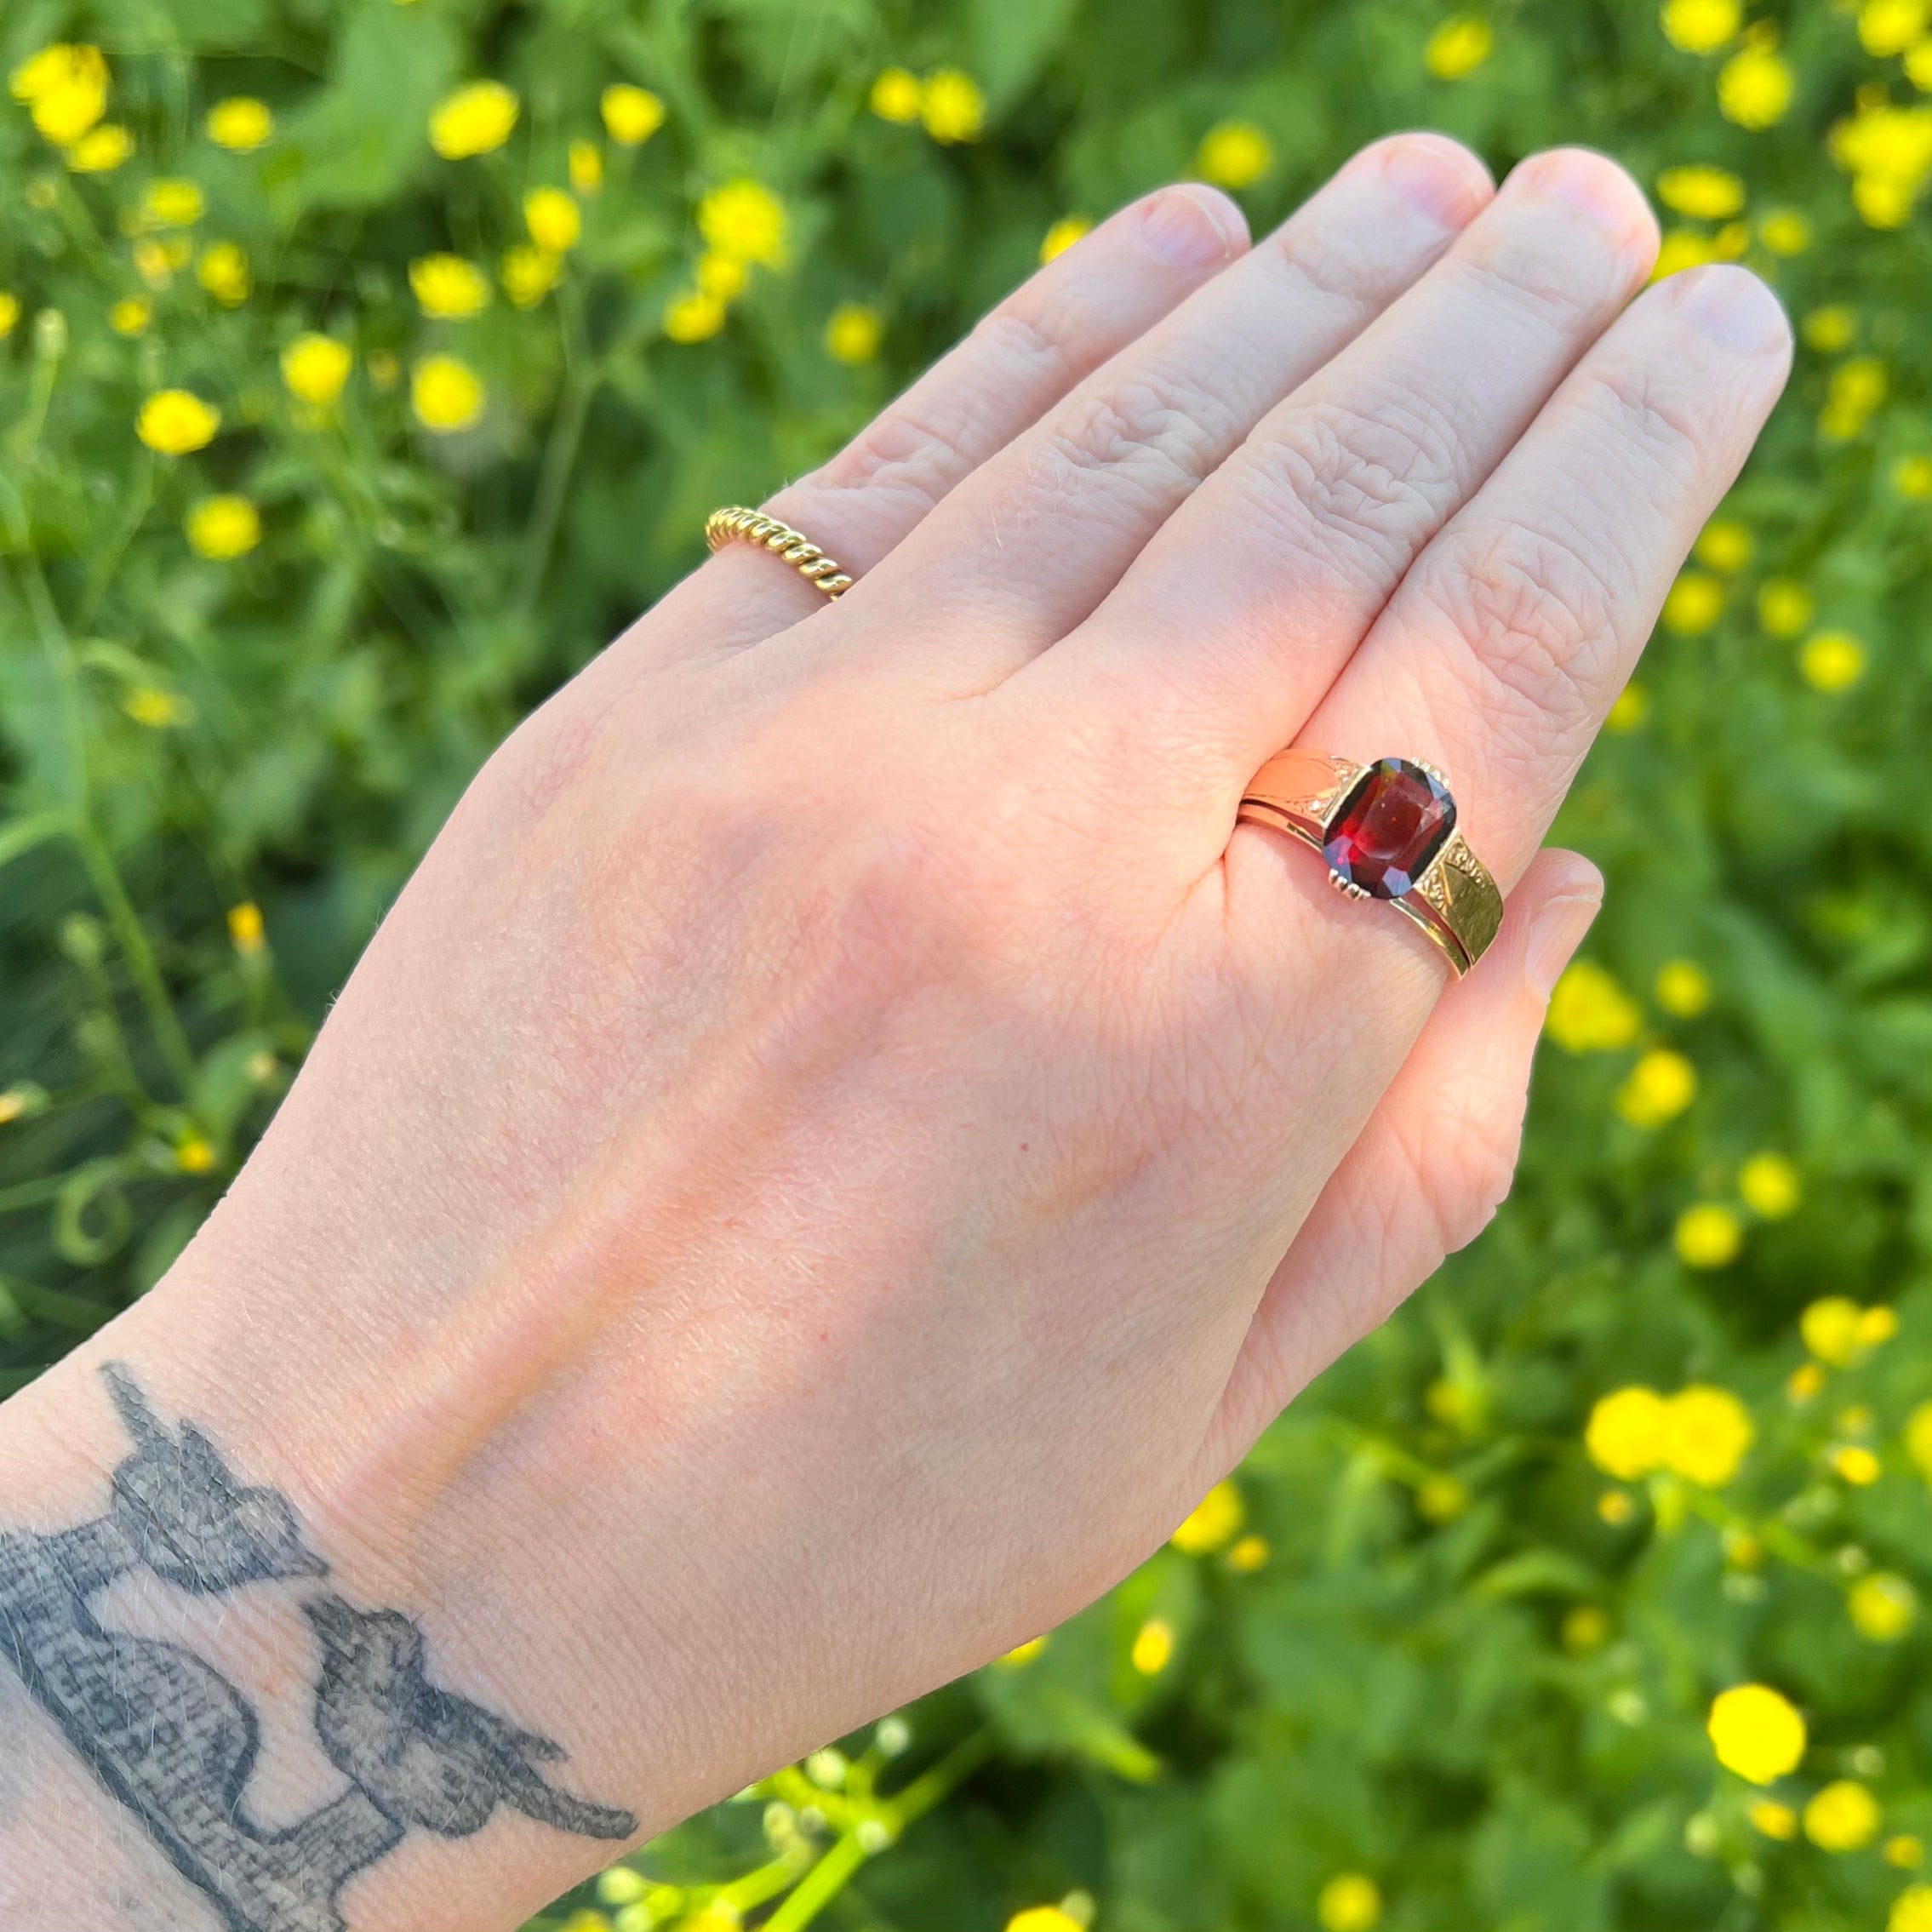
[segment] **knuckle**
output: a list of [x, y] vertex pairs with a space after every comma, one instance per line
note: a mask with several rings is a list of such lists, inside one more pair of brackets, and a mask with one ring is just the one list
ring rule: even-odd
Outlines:
[[1702, 469], [1705, 437], [1697, 418], [1695, 403], [1680, 380], [1666, 376], [1656, 364], [1643, 361], [1609, 363], [1585, 370], [1580, 378], [1584, 407], [1605, 420], [1620, 468], [1639, 470], [1653, 489], [1660, 480], [1675, 492], [1688, 492]]
[[1186, 376], [1157, 369], [1146, 369], [1124, 377], [1105, 390], [1077, 398], [1046, 432], [1044, 453], [1048, 464], [1069, 481], [1090, 473], [1100, 476], [1110, 491], [1121, 490], [1164, 503], [1195, 488], [1232, 429], [1226, 402], [1209, 389]]

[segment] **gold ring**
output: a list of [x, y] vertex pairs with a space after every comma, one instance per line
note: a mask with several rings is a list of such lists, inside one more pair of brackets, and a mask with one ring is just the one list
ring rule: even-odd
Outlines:
[[1504, 912], [1501, 890], [1456, 826], [1456, 805], [1443, 775], [1431, 766], [1391, 757], [1364, 764], [1316, 752], [1290, 747], [1263, 764], [1242, 797], [1237, 819], [1285, 832], [1319, 853], [1329, 865], [1330, 883], [1351, 899], [1384, 899], [1412, 921], [1443, 953], [1459, 978], [1472, 966], [1495, 937]]
[[801, 532], [755, 509], [729, 506], [714, 511], [706, 520], [706, 538], [709, 550], [714, 553], [732, 541], [761, 546], [778, 556], [829, 597], [836, 598], [849, 587], [855, 579]]

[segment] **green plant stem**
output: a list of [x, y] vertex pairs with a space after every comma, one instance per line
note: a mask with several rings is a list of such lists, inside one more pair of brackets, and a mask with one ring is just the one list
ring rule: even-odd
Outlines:
[[128, 895], [110, 852], [90, 822], [83, 822], [74, 833], [90, 878], [117, 940], [125, 955], [158, 1046], [184, 1097], [191, 1091], [195, 1074], [194, 1056], [162, 976], [148, 935]]
[[766, 1921], [763, 1932], [800, 1932], [825, 1908], [862, 1866], [867, 1855], [855, 1833], [849, 1833], [837, 1839]]
[[557, 289], [566, 369], [563, 390], [544, 455], [523, 559], [520, 607], [527, 613], [535, 608], [546, 577], [591, 403], [603, 379], [603, 364], [590, 357], [584, 339], [580, 306], [567, 282]]

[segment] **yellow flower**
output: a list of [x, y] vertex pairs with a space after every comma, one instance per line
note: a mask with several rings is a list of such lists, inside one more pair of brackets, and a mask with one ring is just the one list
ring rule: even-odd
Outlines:
[[246, 301], [253, 286], [247, 254], [238, 244], [226, 241], [212, 243], [202, 252], [197, 266], [197, 277], [205, 290], [222, 306], [236, 307]]
[[220, 411], [189, 391], [173, 387], [151, 393], [143, 403], [135, 428], [141, 443], [162, 454], [178, 455], [197, 450], [211, 441], [220, 426]]
[[753, 179], [740, 178], [712, 190], [702, 197], [698, 210], [698, 226], [707, 246], [723, 254], [743, 262], [777, 266], [785, 259], [787, 226], [785, 208], [772, 191]]
[[152, 305], [143, 298], [128, 297], [116, 301], [110, 309], [108, 319], [111, 327], [116, 333], [127, 337], [137, 337], [145, 332], [151, 320]]
[[1906, 77], [1921, 91], [1932, 91], [1932, 37], [1927, 37], [1906, 50], [1902, 63]]
[[1666, 38], [1680, 50], [1699, 54], [1713, 52], [1735, 38], [1742, 21], [1741, 0], [1666, 0], [1661, 9], [1661, 25]]
[[1720, 1203], [1704, 1203], [1694, 1205], [1679, 1215], [1674, 1231], [1674, 1245], [1679, 1258], [1687, 1266], [1700, 1270], [1716, 1270], [1734, 1261], [1742, 1247], [1743, 1230], [1734, 1211]]
[[1805, 586], [1788, 580], [1769, 579], [1760, 588], [1758, 598], [1758, 612], [1760, 623], [1768, 634], [1785, 639], [1798, 635], [1810, 621], [1815, 608], [1812, 594]]
[[893, 123], [908, 125], [920, 119], [923, 93], [923, 86], [917, 76], [903, 67], [895, 66], [884, 69], [876, 78], [870, 91], [869, 104], [873, 114]]
[[432, 111], [429, 122], [429, 139], [435, 153], [446, 159], [467, 158], [491, 151], [504, 145], [516, 125], [521, 111], [518, 98], [512, 89], [492, 79], [466, 84], [445, 97]]
[[1055, 259], [1091, 231], [1092, 223], [1083, 216], [1066, 216], [1057, 220], [1050, 226], [1042, 240], [1038, 258], [1043, 265]]
[[1264, 1538], [1256, 1534], [1249, 1534], [1239, 1538], [1228, 1551], [1226, 1559], [1230, 1568], [1240, 1574], [1253, 1574], [1266, 1566], [1270, 1552], [1269, 1546]]
[[1272, 168], [1276, 153], [1268, 135], [1252, 122], [1229, 119], [1215, 125], [1203, 138], [1196, 158], [1196, 169], [1204, 180], [1237, 191], [1250, 186]]
[[1847, 1607], [1850, 1620], [1861, 1635], [1878, 1643], [1899, 1641], [1912, 1627], [1917, 1617], [1918, 1597], [1912, 1585], [1904, 1578], [1888, 1572], [1875, 1572], [1859, 1580], [1848, 1594]]
[[1623, 735], [1638, 729], [1649, 713], [1649, 700], [1647, 690], [1636, 681], [1627, 683], [1614, 702], [1604, 719], [1605, 728], [1614, 734]]
[[1722, 1487], [1732, 1479], [1754, 1438], [1754, 1428], [1747, 1409], [1730, 1391], [1706, 1386], [1692, 1386], [1666, 1402], [1663, 1431], [1663, 1461], [1675, 1472], [1704, 1487]]
[[1472, 1499], [1468, 1486], [1459, 1478], [1445, 1474], [1431, 1475], [1416, 1490], [1416, 1508], [1426, 1521], [1440, 1524], [1453, 1521], [1466, 1513]]
[[1432, 34], [1425, 48], [1424, 60], [1428, 71], [1437, 78], [1451, 81], [1462, 77], [1485, 63], [1494, 49], [1494, 32], [1487, 20], [1467, 14], [1453, 16], [1443, 21]]
[[1844, 1853], [1862, 1849], [1875, 1838], [1880, 1824], [1880, 1809], [1869, 1790], [1862, 1784], [1852, 1780], [1837, 1780], [1823, 1786], [1804, 1808], [1803, 1821], [1805, 1836], [1824, 1850]]
[[1708, 975], [1698, 963], [1687, 958], [1675, 958], [1666, 962], [1660, 969], [1654, 986], [1658, 1002], [1666, 1011], [1679, 1018], [1692, 1018], [1702, 1014], [1709, 1007], [1712, 987]]
[[695, 280], [699, 291], [725, 304], [735, 300], [748, 285], [749, 272], [743, 260], [709, 249], [700, 255], [696, 266]]
[[452, 433], [475, 425], [482, 413], [486, 394], [481, 379], [468, 364], [451, 355], [437, 354], [419, 360], [412, 372], [411, 402], [414, 414], [426, 427], [437, 433]]
[[1932, 498], [1932, 454], [1912, 454], [1900, 459], [1895, 463], [1891, 474], [1892, 487], [1902, 498], [1917, 500]]
[[1602, 1521], [1613, 1527], [1620, 1527], [1628, 1523], [1635, 1514], [1635, 1506], [1628, 1493], [1619, 1490], [1607, 1490], [1600, 1496], [1597, 1506], [1597, 1512]]
[[1854, 1486], [1865, 1487], [1876, 1483], [1882, 1473], [1882, 1465], [1874, 1452], [1861, 1445], [1843, 1445], [1833, 1450], [1830, 1458], [1832, 1467], [1841, 1478]]
[[1752, 1782], [1766, 1786], [1794, 1769], [1802, 1759], [1807, 1741], [1806, 1725], [1798, 1710], [1776, 1690], [1759, 1683], [1746, 1683], [1723, 1691], [1712, 1702], [1706, 1729], [1719, 1763]]
[[609, 137], [621, 146], [632, 147], [643, 144], [663, 123], [666, 114], [661, 100], [651, 91], [630, 83], [618, 83], [604, 88], [600, 100], [600, 112]]
[[191, 1134], [177, 1144], [174, 1151], [176, 1162], [181, 1171], [190, 1174], [203, 1174], [211, 1170], [216, 1163], [215, 1150], [207, 1139]]
[[1007, 1921], [1006, 1932], [1086, 1932], [1083, 1923], [1057, 1906], [1041, 1906], [1023, 1910]]
[[1049, 1640], [1046, 1635], [1041, 1635], [1015, 1647], [1001, 1655], [997, 1660], [999, 1665], [1009, 1669], [1021, 1668], [1034, 1660], [1046, 1648]]
[[1914, 1869], [1923, 1864], [1924, 1849], [1923, 1843], [1915, 1834], [1901, 1833], [1889, 1838], [1883, 1848], [1883, 1855], [1888, 1863], [1900, 1869]]
[[1239, 1535], [1245, 1521], [1245, 1509], [1238, 1489], [1232, 1481], [1223, 1481], [1215, 1484], [1174, 1533], [1170, 1540], [1175, 1548], [1189, 1555], [1209, 1554], [1231, 1543]]
[[227, 916], [227, 923], [232, 944], [237, 952], [246, 957], [259, 954], [265, 947], [265, 923], [259, 906], [251, 901], [243, 901], [231, 908]]
[[1561, 1640], [1565, 1649], [1575, 1655], [1585, 1655], [1599, 1649], [1608, 1638], [1610, 1627], [1608, 1617], [1598, 1606], [1586, 1603], [1575, 1606], [1565, 1615], [1561, 1629]]
[[400, 378], [401, 364], [397, 357], [388, 350], [378, 349], [371, 352], [368, 358], [368, 367], [370, 383], [379, 392], [386, 393], [394, 389]]
[[1815, 1398], [1824, 1386], [1825, 1378], [1823, 1370], [1817, 1363], [1808, 1361], [1794, 1370], [1786, 1383], [1787, 1398], [1795, 1404], [1801, 1405]]
[[311, 332], [298, 336], [283, 349], [279, 363], [284, 385], [298, 399], [318, 409], [333, 404], [342, 393], [353, 364], [353, 355], [348, 346], [324, 334]]
[[555, 187], [546, 186], [532, 190], [525, 196], [523, 209], [526, 225], [534, 243], [553, 255], [562, 255], [575, 244], [581, 234], [581, 214], [572, 196]]
[[70, 170], [82, 174], [101, 174], [113, 172], [131, 157], [134, 145], [130, 131], [118, 123], [104, 123], [90, 129], [66, 149], [65, 159]]
[[1846, 305], [1828, 305], [1810, 312], [1804, 318], [1800, 331], [1806, 346], [1822, 354], [1836, 354], [1849, 347], [1856, 338], [1858, 322], [1856, 312]]
[[10, 334], [18, 323], [22, 310], [19, 298], [10, 292], [0, 291], [0, 340], [3, 340]]
[[169, 247], [150, 237], [145, 237], [134, 243], [132, 256], [135, 269], [151, 289], [164, 289], [171, 282], [173, 272], [172, 255]]
[[1666, 627], [1679, 636], [1696, 636], [1710, 631], [1723, 611], [1724, 587], [1717, 579], [1694, 570], [1687, 570], [1678, 576], [1666, 598], [1661, 618]]
[[1752, 554], [1752, 541], [1749, 529], [1742, 523], [1732, 519], [1718, 518], [1706, 524], [1696, 544], [1696, 557], [1709, 569], [1724, 574], [1734, 574], [1746, 567]]
[[865, 304], [848, 303], [840, 305], [829, 317], [825, 334], [826, 347], [833, 358], [849, 364], [861, 364], [875, 358], [883, 338], [883, 321], [877, 310]]
[[13, 71], [10, 83], [13, 97], [28, 105], [36, 129], [52, 145], [64, 148], [78, 140], [105, 113], [110, 82], [106, 60], [99, 48], [88, 44], [53, 43], [41, 49]]
[[1893, 107], [1881, 97], [1861, 105], [1853, 116], [1833, 127], [1828, 142], [1833, 159], [1853, 175], [1854, 203], [1868, 226], [1893, 228], [1902, 224], [1932, 169], [1932, 107]]
[[924, 81], [920, 100], [920, 115], [928, 134], [936, 141], [946, 145], [975, 140], [984, 130], [986, 105], [981, 89], [970, 76], [956, 68], [946, 67], [934, 71]]
[[1620, 1480], [1632, 1481], [1662, 1466], [1666, 1446], [1666, 1403], [1656, 1392], [1644, 1386], [1630, 1386], [1600, 1398], [1593, 1407], [1584, 1433], [1586, 1452], [1597, 1466]]
[[1765, 246], [1774, 254], [1788, 257], [1804, 253], [1810, 246], [1813, 239], [1810, 222], [1803, 214], [1795, 210], [1781, 209], [1766, 215], [1761, 223], [1760, 234]]
[[413, 260], [409, 267], [409, 283], [424, 315], [438, 319], [466, 319], [480, 313], [491, 297], [488, 279], [474, 264], [451, 254], [437, 254]]
[[1887, 58], [1902, 54], [1926, 31], [1928, 15], [1932, 10], [1927, 0], [1864, 0], [1858, 11], [1858, 33], [1865, 51], [1876, 57]]
[[1631, 1045], [1643, 1028], [1642, 1011], [1612, 975], [1587, 959], [1573, 962], [1563, 972], [1552, 992], [1545, 1029], [1559, 1047], [1572, 1054], [1615, 1050]]
[[1641, 1129], [1656, 1129], [1683, 1112], [1695, 1097], [1698, 1083], [1695, 1067], [1684, 1055], [1668, 1049], [1656, 1048], [1640, 1056], [1615, 1098], [1616, 1111], [1626, 1122]]
[[123, 700], [123, 709], [128, 717], [147, 729], [160, 730], [174, 728], [191, 722], [194, 709], [186, 700], [154, 686], [139, 685], [129, 690]]
[[1719, 110], [1727, 118], [1746, 129], [1760, 130], [1777, 123], [1788, 110], [1795, 87], [1792, 70], [1781, 56], [1770, 47], [1747, 47], [1731, 57], [1718, 72], [1718, 90]]
[[1146, 1620], [1136, 1632], [1129, 1653], [1130, 1661], [1134, 1669], [1142, 1675], [1153, 1676], [1163, 1670], [1171, 1660], [1175, 1648], [1175, 1634], [1171, 1625], [1164, 1620], [1156, 1617]]
[[1889, 387], [1889, 378], [1883, 363], [1873, 356], [1849, 358], [1833, 371], [1828, 386], [1826, 403], [1819, 418], [1822, 432], [1834, 440], [1849, 440], [1861, 433], [1871, 416], [1884, 401]]
[[1746, 1814], [1752, 1826], [1761, 1833], [1775, 1840], [1788, 1841], [1796, 1836], [1798, 1825], [1798, 1815], [1790, 1806], [1770, 1799], [1760, 1799], [1751, 1803]]
[[1858, 1334], [1861, 1343], [1866, 1348], [1875, 1347], [1893, 1338], [1898, 1333], [1899, 1321], [1895, 1310], [1884, 1305], [1865, 1309], [1860, 1318]]
[[1908, 1888], [1894, 1901], [1887, 1921], [1886, 1932], [1932, 1932], [1932, 1886], [1914, 1885]]
[[534, 245], [518, 244], [506, 251], [500, 266], [500, 279], [513, 306], [523, 311], [535, 307], [560, 280], [563, 266], [561, 258]]
[[214, 560], [232, 559], [254, 550], [260, 538], [260, 520], [254, 503], [243, 495], [226, 494], [203, 498], [191, 507], [183, 525], [191, 547], [202, 557]]
[[1657, 180], [1658, 198], [1673, 212], [1700, 220], [1718, 221], [1736, 214], [1745, 207], [1745, 186], [1740, 178], [1729, 171], [1712, 165], [1680, 165], [1666, 170]]
[[1863, 645], [1848, 632], [1827, 630], [1818, 633], [1806, 642], [1800, 654], [1799, 667], [1804, 680], [1819, 692], [1836, 694], [1859, 683], [1866, 670], [1866, 656]]
[[231, 96], [215, 104], [208, 113], [205, 123], [207, 135], [215, 145], [235, 153], [249, 153], [260, 149], [270, 140], [275, 129], [272, 113], [263, 101], [252, 96]]
[[1382, 1897], [1375, 1882], [1363, 1874], [1347, 1872], [1331, 1878], [1321, 1890], [1317, 1901], [1317, 1918], [1325, 1932], [1371, 1932], [1382, 1916]]
[[677, 343], [694, 343], [716, 335], [723, 328], [728, 313], [723, 299], [696, 289], [675, 298], [666, 309], [663, 325], [667, 339]]
[[580, 197], [586, 197], [596, 195], [603, 187], [604, 166], [602, 151], [593, 140], [580, 138], [571, 141], [568, 151], [568, 172], [572, 189]]
[[20, 1088], [0, 1090], [0, 1126], [5, 1126], [24, 1117], [28, 1108], [28, 1095]]
[[147, 226], [163, 228], [191, 226], [201, 220], [206, 203], [201, 189], [196, 182], [184, 178], [161, 178], [148, 183], [140, 203], [140, 218]]
[[1739, 1192], [1746, 1204], [1764, 1219], [1782, 1219], [1795, 1211], [1803, 1196], [1802, 1179], [1797, 1168], [1788, 1158], [1774, 1152], [1763, 1152], [1748, 1157], [1739, 1172]]

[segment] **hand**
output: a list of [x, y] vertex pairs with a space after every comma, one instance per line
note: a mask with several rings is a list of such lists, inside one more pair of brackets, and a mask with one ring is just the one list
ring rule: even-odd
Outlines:
[[[769, 557], [732, 548], [709, 562], [527, 723], [485, 768], [368, 952], [266, 1140], [164, 1286], [5, 1416], [39, 1511], [79, 1507], [119, 1447], [89, 1365], [124, 1358], [163, 1412], [194, 1415], [251, 1479], [283, 1490], [348, 1595], [409, 1607], [443, 1678], [569, 1744], [574, 1786], [632, 1805], [652, 1828], [1060, 1620], [1144, 1558], [1292, 1394], [1482, 1226], [1508, 1185], [1543, 1003], [1601, 893], [1586, 862], [1536, 848], [1698, 529], [1729, 486], [1786, 374], [1788, 331], [1769, 293], [1732, 266], [1681, 274], [1639, 296], [1657, 242], [1642, 195], [1610, 163], [1575, 151], [1538, 156], [1495, 192], [1475, 158], [1443, 139], [1406, 135], [1374, 146], [1252, 251], [1231, 203], [1191, 186], [1132, 206], [1043, 271], [837, 460], [772, 504], [860, 577], [832, 604]], [[1470, 840], [1511, 893], [1502, 935], [1465, 983], [1387, 907], [1345, 903], [1310, 853], [1234, 815], [1255, 769], [1289, 741], [1363, 758], [1398, 752], [1447, 772]], [[449, 1855], [432, 1898], [402, 1855], [369, 1874], [359, 1925], [494, 1926], [597, 1862], [595, 1848], [522, 1820]]]

